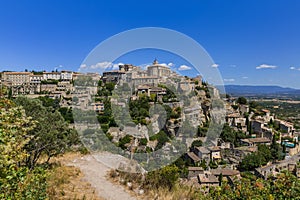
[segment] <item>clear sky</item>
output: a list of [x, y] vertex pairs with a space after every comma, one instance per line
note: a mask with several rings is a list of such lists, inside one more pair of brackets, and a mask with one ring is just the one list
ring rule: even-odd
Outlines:
[[[3, 0], [0, 3], [0, 71], [7, 70], [50, 70], [57, 69], [77, 70], [90, 51], [102, 41], [120, 32], [139, 27], [162, 27], [172, 29], [186, 34], [201, 44], [215, 61], [226, 84], [278, 85], [296, 88], [300, 88], [300, 0], [211, 0], [180, 1], [160, 0], [119, 1], [111, 0], [104, 1], [76, 0], [29, 0], [25, 1]], [[159, 61], [166, 63], [173, 63], [178, 70], [181, 65], [189, 65], [184, 60], [176, 59], [154, 51], [150, 55], [146, 50], [143, 57], [138, 52], [136, 57], [132, 54], [117, 61], [139, 65], [152, 62], [155, 56]], [[180, 70], [184, 74], [192, 74], [188, 70]]]

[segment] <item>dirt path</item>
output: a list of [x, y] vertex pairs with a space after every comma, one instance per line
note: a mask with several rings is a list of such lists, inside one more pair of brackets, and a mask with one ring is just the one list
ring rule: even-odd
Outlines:
[[106, 178], [107, 173], [110, 169], [110, 168], [100, 162], [96, 161], [98, 160], [105, 159], [109, 158], [110, 160], [115, 161], [115, 156], [108, 153], [103, 153], [105, 154], [96, 155], [98, 156], [87, 155], [73, 159], [71, 162], [65, 163], [66, 165], [78, 167], [82, 172], [84, 175], [86, 180], [90, 183], [92, 187], [94, 187], [99, 196], [108, 200], [136, 200], [136, 198], [131, 196], [122, 186], [116, 185], [115, 185], [108, 180]]

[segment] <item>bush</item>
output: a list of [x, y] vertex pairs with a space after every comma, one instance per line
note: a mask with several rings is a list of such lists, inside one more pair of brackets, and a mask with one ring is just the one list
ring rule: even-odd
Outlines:
[[126, 136], [120, 139], [118, 145], [120, 148], [125, 149], [126, 149], [125, 143], [126, 144], [127, 144], [131, 142], [132, 138], [132, 136], [130, 135], [126, 135]]
[[170, 192], [173, 189], [178, 180], [179, 176], [179, 170], [176, 166], [172, 165], [173, 166], [166, 166], [158, 170], [149, 172], [146, 177], [144, 184], [144, 188], [151, 189], [167, 188]]
[[46, 185], [45, 181], [46, 177], [46, 171], [42, 168], [38, 167], [30, 169], [26, 162], [29, 156], [25, 149], [32, 139], [29, 135], [29, 132], [35, 128], [35, 121], [25, 115], [25, 111], [19, 107], [15, 107], [11, 101], [3, 99], [0, 99], [0, 161], [1, 165], [0, 172], [0, 199], [46, 199]]
[[148, 142], [149, 141], [145, 138], [141, 138], [140, 141], [140, 145], [142, 145], [146, 146]]
[[244, 97], [239, 97], [237, 100], [238, 105], [239, 104], [243, 104], [243, 105], [247, 104], [247, 99]]
[[200, 140], [196, 140], [192, 142], [191, 147], [193, 148], [194, 147], [198, 147], [202, 146], [202, 141]]

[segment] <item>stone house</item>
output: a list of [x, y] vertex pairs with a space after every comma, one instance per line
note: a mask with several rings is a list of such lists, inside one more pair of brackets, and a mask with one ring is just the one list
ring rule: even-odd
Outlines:
[[208, 149], [210, 153], [210, 159], [214, 161], [215, 160], [220, 160], [222, 158], [221, 155], [221, 148], [218, 146], [212, 146], [214, 147], [209, 147]]
[[203, 174], [204, 172], [203, 168], [201, 167], [188, 167], [188, 179], [190, 179], [196, 177], [200, 174]]
[[198, 179], [199, 183], [204, 190], [207, 191], [208, 191], [210, 187], [214, 187], [219, 186], [219, 182], [218, 178], [214, 175], [206, 173], [202, 174], [200, 174], [198, 175]]
[[193, 152], [187, 152], [185, 158], [191, 162], [191, 163], [195, 165], [199, 163], [200, 163], [201, 159]]
[[201, 160], [205, 160], [207, 164], [208, 162], [209, 164], [210, 158], [210, 151], [205, 147], [196, 147], [194, 148], [194, 152]]

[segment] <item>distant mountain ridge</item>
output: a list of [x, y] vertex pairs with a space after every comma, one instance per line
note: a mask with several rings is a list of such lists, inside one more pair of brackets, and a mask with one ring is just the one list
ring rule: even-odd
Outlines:
[[[300, 95], [300, 90], [298, 89], [290, 88], [286, 87], [274, 86], [263, 86], [243, 85], [225, 85], [224, 88], [226, 92], [227, 94], [242, 95], [267, 95], [277, 94], [282, 95]], [[221, 93], [226, 93], [223, 91], [221, 91], [221, 88], [223, 87], [219, 87], [217, 86]]]

